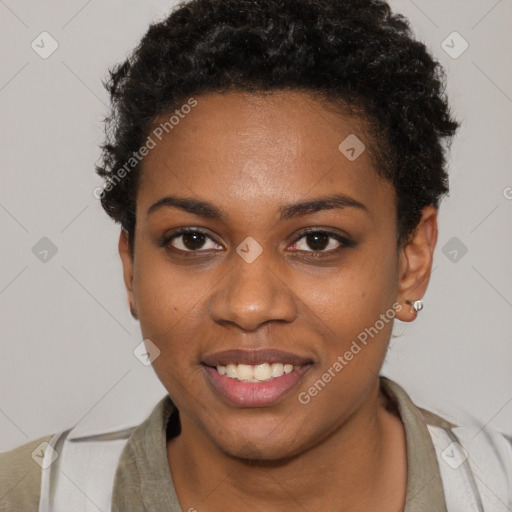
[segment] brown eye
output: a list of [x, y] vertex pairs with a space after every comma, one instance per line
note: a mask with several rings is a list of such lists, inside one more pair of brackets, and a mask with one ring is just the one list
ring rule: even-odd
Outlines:
[[187, 249], [194, 250], [201, 249], [204, 244], [206, 238], [204, 234], [196, 232], [189, 232], [191, 233], [186, 233], [182, 235], [183, 244]]
[[187, 230], [182, 230], [165, 239], [162, 245], [171, 246], [175, 249], [185, 252], [201, 252], [207, 250], [215, 249], [216, 250], [223, 248], [213, 240], [210, 236], [203, 232], [198, 230], [189, 229]]
[[319, 251], [323, 250], [328, 246], [330, 237], [325, 233], [317, 232], [306, 235], [306, 242], [309, 247], [313, 250], [319, 250]]
[[339, 235], [321, 230], [316, 230], [303, 233], [301, 237], [293, 244], [292, 248], [298, 251], [309, 252], [315, 252], [319, 253], [324, 252], [333, 252], [343, 247], [352, 245], [349, 241]]

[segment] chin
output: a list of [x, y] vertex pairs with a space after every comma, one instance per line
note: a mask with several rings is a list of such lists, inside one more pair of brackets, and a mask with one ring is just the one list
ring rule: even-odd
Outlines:
[[279, 461], [284, 459], [288, 459], [297, 453], [297, 451], [293, 452], [284, 439], [277, 442], [266, 439], [259, 442], [257, 440], [244, 438], [228, 444], [230, 446], [222, 446], [221, 449], [227, 454], [232, 457], [246, 461], [265, 462]]
[[219, 448], [223, 452], [230, 456], [241, 459], [256, 461], [276, 461], [292, 457], [302, 451], [299, 445], [291, 440], [299, 440], [304, 433], [304, 429], [299, 429], [292, 431], [285, 431], [278, 429], [282, 422], [276, 422], [261, 424], [258, 429], [255, 425], [248, 427], [248, 421], [238, 425], [236, 427], [225, 425], [225, 434], [220, 438], [210, 438]]

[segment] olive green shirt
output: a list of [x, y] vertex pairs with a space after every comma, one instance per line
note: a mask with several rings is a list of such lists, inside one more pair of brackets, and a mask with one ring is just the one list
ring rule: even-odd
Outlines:
[[[112, 512], [137, 512], [148, 511], [183, 512], [176, 495], [168, 463], [166, 446], [167, 440], [178, 432], [177, 423], [179, 419], [176, 408], [167, 394], [156, 406], [148, 418], [134, 429], [122, 452], [116, 470], [112, 500]], [[426, 425], [427, 419], [430, 424], [447, 425], [446, 421], [436, 415], [415, 406], [405, 391], [396, 383], [382, 376], [380, 380], [382, 389], [396, 407], [405, 429], [407, 453], [407, 483], [405, 512], [446, 512], [446, 507], [439, 468], [433, 444]], [[35, 440], [0, 455], [0, 512], [34, 512], [38, 511], [42, 468], [32, 459], [32, 453], [41, 442], [51, 440], [52, 434]]]

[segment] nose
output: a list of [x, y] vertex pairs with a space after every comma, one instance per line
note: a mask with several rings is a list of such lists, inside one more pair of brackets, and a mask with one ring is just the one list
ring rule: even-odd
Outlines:
[[261, 255], [255, 262], [249, 263], [234, 253], [229, 263], [231, 270], [219, 284], [219, 288], [213, 294], [210, 300], [210, 315], [215, 322], [221, 324], [232, 324], [246, 331], [254, 331], [264, 324], [272, 321], [290, 323], [296, 318], [297, 310], [293, 292], [284, 279], [270, 265], [269, 259]]

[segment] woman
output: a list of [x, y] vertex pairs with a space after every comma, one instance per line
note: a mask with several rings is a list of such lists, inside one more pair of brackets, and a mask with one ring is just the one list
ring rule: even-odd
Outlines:
[[[113, 104], [99, 172], [106, 184], [97, 194], [106, 212], [122, 226], [119, 247], [130, 310], [141, 326], [147, 357], [168, 393], [142, 425], [85, 439], [73, 437], [73, 429], [49, 437], [41, 455], [44, 467], [7, 495], [7, 510], [119, 510], [384, 511], [511, 510], [512, 449], [503, 435], [478, 427], [461, 427], [415, 406], [399, 385], [379, 375], [395, 321], [413, 322], [422, 309], [437, 238], [437, 209], [448, 188], [444, 150], [457, 128], [444, 95], [443, 72], [422, 44], [413, 39], [404, 18], [393, 14], [384, 2], [368, 0], [194, 0], [180, 5], [166, 20], [151, 26], [132, 56], [112, 71], [108, 87]], [[36, 445], [25, 446], [1, 456], [14, 465]]]

